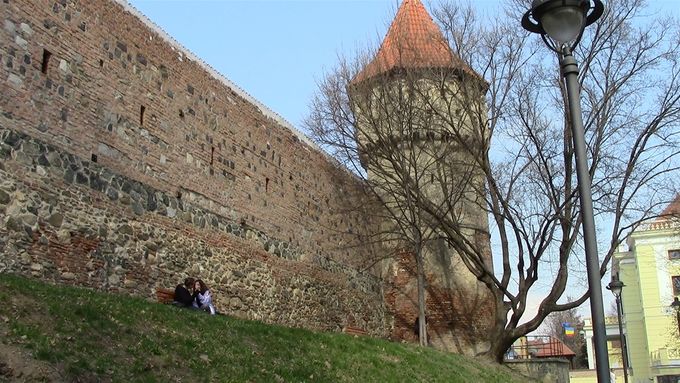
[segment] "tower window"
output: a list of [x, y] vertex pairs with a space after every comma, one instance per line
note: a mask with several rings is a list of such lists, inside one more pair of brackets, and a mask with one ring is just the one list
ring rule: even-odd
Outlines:
[[43, 55], [42, 59], [41, 72], [46, 75], [48, 69], [49, 63], [49, 61], [52, 55], [48, 50], [44, 49], [43, 50]]
[[144, 122], [144, 118], [145, 110], [146, 109], [144, 105], [143, 104], [140, 108], [140, 126], [143, 126]]
[[265, 181], [265, 192], [268, 192], [268, 188], [269, 182], [270, 181], [269, 178], [266, 178]]

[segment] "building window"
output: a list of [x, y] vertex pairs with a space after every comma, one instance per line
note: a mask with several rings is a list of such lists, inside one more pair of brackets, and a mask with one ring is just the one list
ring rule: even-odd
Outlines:
[[677, 296], [678, 295], [680, 295], [680, 276], [672, 276], [673, 294]]
[[675, 249], [671, 250], [668, 250], [668, 258], [671, 260], [680, 260], [680, 249]]

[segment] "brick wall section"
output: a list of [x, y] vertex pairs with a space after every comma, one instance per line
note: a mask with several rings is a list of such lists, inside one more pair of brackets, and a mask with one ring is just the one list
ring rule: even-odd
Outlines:
[[[240, 95], [241, 91], [231, 89], [133, 15], [125, 11], [121, 5], [107, 0], [71, 1], [7, 1], [2, 4], [3, 28], [0, 52], [2, 64], [0, 102], [4, 124], [53, 144], [83, 159], [96, 155], [98, 163], [150, 186], [171, 193], [190, 193], [195, 203], [238, 222], [242, 221], [271, 235], [301, 247], [306, 255], [322, 255], [323, 244], [342, 240], [333, 228], [361, 227], [362, 221], [358, 215], [336, 215], [342, 194], [335, 189], [332, 163], [322, 154], [301, 140], [299, 135], [278, 123]], [[332, 256], [357, 259], [347, 251], [338, 251]], [[43, 68], [45, 50], [49, 52], [49, 63]]]
[[[477, 283], [470, 284], [463, 278], [458, 278], [454, 275], [441, 277], [451, 268], [436, 264], [431, 255], [426, 255], [426, 284], [425, 295], [428, 341], [436, 348], [452, 352], [470, 355], [476, 355], [487, 350], [489, 346], [488, 336], [492, 323], [495, 307], [489, 292]], [[403, 252], [397, 256], [396, 261], [391, 264], [391, 278], [384, 288], [385, 303], [395, 317], [390, 336], [394, 339], [404, 339], [414, 342], [418, 341], [415, 324], [418, 313], [418, 302], [415, 258], [411, 253]]]
[[0, 195], [0, 251], [4, 256], [0, 271], [14, 271], [48, 279], [149, 296], [155, 286], [171, 287], [188, 273], [206, 279], [217, 290], [218, 304], [237, 315], [317, 328], [335, 328], [351, 321], [375, 334], [385, 334], [389, 315], [384, 313], [377, 276], [356, 271], [373, 257], [367, 248], [357, 246], [355, 233], [366, 232], [366, 220], [357, 211], [348, 211], [348, 176], [292, 129], [196, 60], [117, 2], [106, 0], [0, 0], [0, 117], [2, 172]]
[[63, 152], [50, 145], [12, 130], [0, 128], [0, 221], [4, 224], [0, 228], [0, 272], [11, 271], [54, 282], [89, 286], [104, 290], [151, 297], [157, 287], [173, 287], [183, 276], [192, 275], [205, 279], [212, 288], [217, 307], [224, 312], [237, 316], [296, 326], [327, 330], [339, 330], [350, 323], [378, 336], [385, 336], [389, 325], [382, 300], [380, 280], [375, 277], [331, 260], [319, 263], [301, 261], [296, 250], [247, 225], [235, 224], [200, 207], [187, 203], [93, 163]]

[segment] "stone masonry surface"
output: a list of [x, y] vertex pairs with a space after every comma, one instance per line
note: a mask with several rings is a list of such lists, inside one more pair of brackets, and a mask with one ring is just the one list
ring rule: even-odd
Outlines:
[[171, 287], [188, 274], [203, 278], [214, 288], [219, 308], [239, 316], [292, 325], [334, 330], [351, 323], [379, 336], [389, 334], [390, 318], [384, 307], [380, 273], [365, 267], [373, 255], [366, 246], [358, 246], [356, 233], [367, 231], [368, 217], [345, 208], [355, 193], [345, 189], [349, 176], [315, 148], [236, 89], [232, 89], [184, 51], [117, 2], [105, 0], [72, 1], [4, 0], [0, 2], [0, 221], [0, 269], [56, 281], [151, 297], [154, 287]]
[[[0, 261], [0, 271], [9, 270], [52, 281], [97, 287], [116, 292], [151, 295], [157, 286], [171, 286], [177, 282], [177, 275], [199, 275], [213, 283], [218, 307], [234, 315], [292, 325], [302, 324], [314, 328], [336, 330], [346, 323], [345, 311], [353, 313], [351, 320], [373, 330], [381, 328], [383, 312], [373, 312], [379, 305], [379, 285], [361, 282], [375, 280], [348, 274], [344, 281], [336, 276], [345, 272], [330, 265], [311, 265], [289, 260], [296, 256], [282, 245], [263, 238], [263, 234], [250, 228], [228, 223], [223, 219], [114, 174], [101, 167], [68, 154], [59, 153], [49, 146], [8, 130], [0, 130], [2, 165], [0, 169], [0, 207], [4, 213], [5, 228], [0, 229], [0, 250], [6, 255]], [[20, 181], [14, 174], [22, 174]]]

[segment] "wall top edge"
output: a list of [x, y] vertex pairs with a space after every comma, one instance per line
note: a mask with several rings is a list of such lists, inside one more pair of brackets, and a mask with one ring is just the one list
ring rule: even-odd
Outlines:
[[312, 148], [327, 156], [323, 150], [307, 136], [277, 113], [272, 110], [213, 68], [211, 66], [180, 43], [144, 14], [128, 2], [128, 0], [110, 0], [122, 6], [125, 11], [133, 15], [165, 41], [189, 59], [197, 63], [207, 72], [216, 79], [258, 108], [261, 113], [291, 131], [298, 139]]

